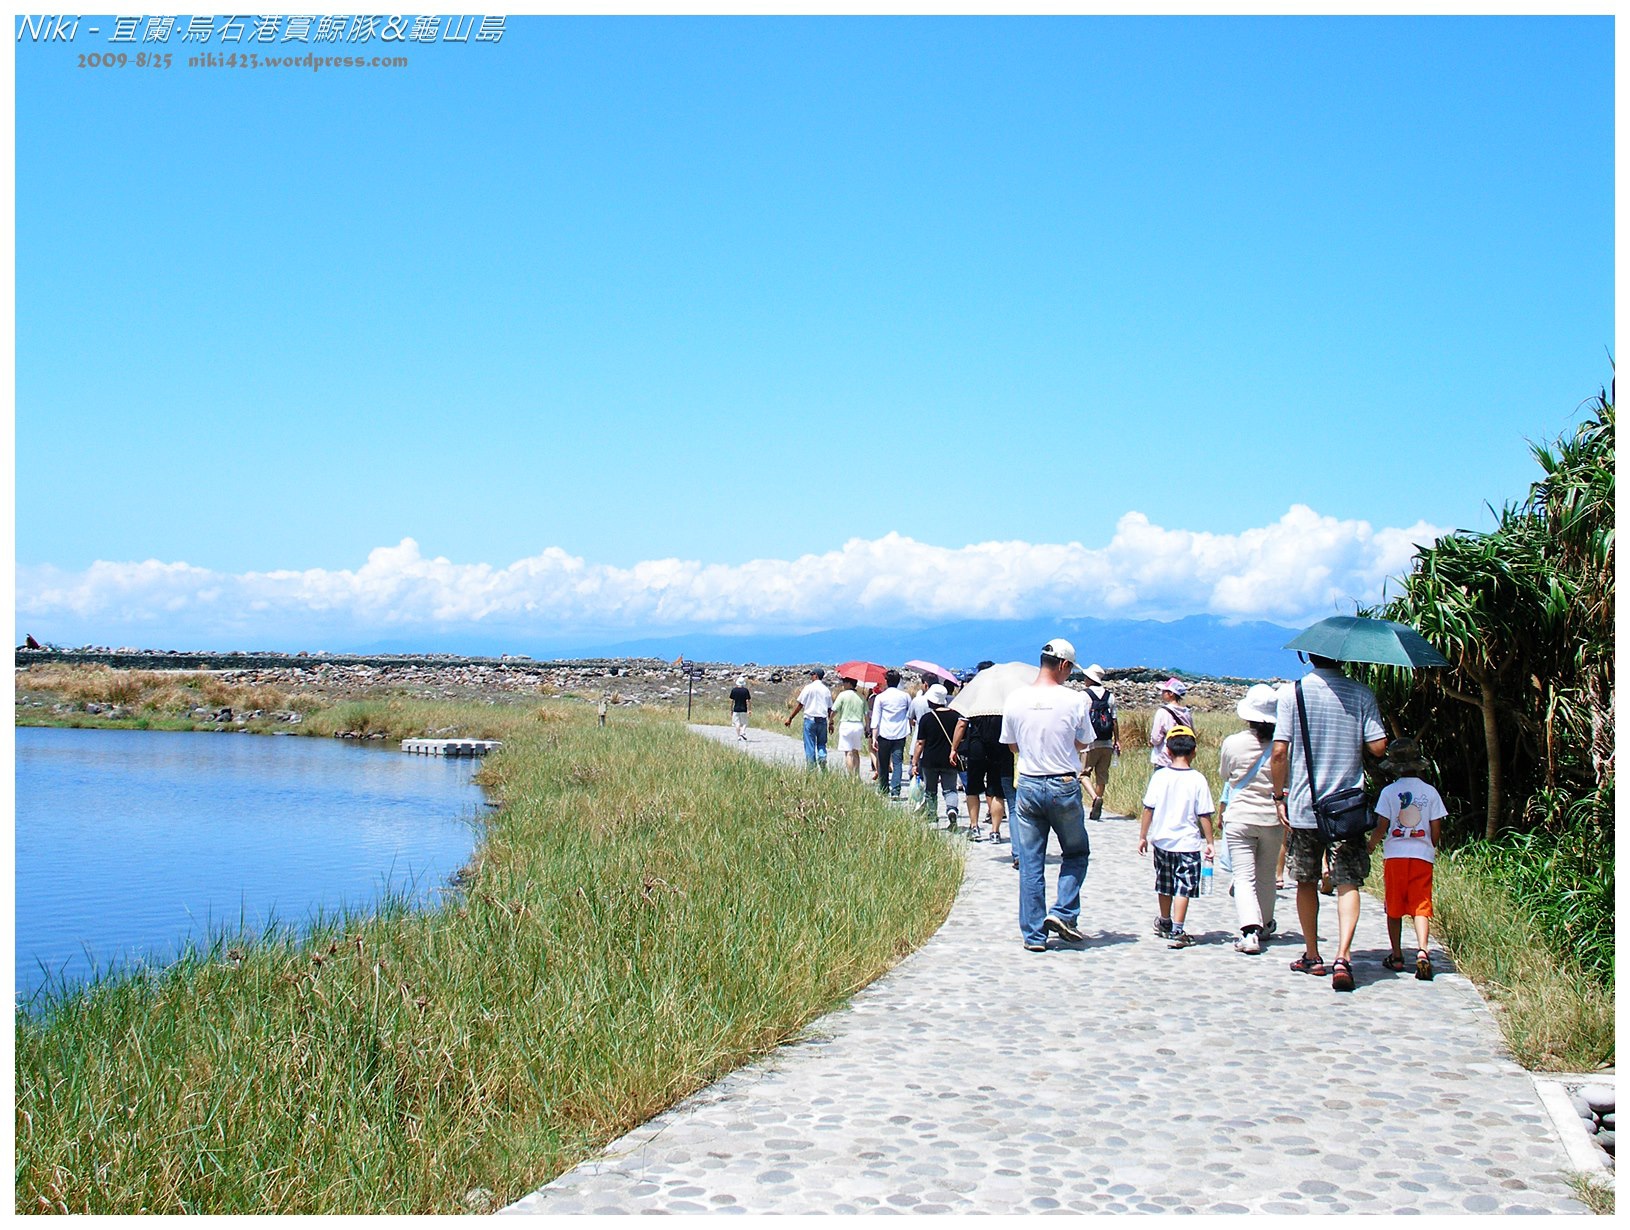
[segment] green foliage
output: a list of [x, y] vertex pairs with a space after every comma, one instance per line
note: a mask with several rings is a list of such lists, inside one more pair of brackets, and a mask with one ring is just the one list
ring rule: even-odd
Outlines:
[[1454, 664], [1450, 669], [1413, 671], [1376, 666], [1363, 671], [1396, 733], [1414, 733], [1439, 770], [1439, 787], [1451, 809], [1447, 844], [1467, 846], [1457, 856], [1508, 891], [1518, 906], [1540, 921], [1556, 948], [1609, 987], [1613, 980], [1614, 574], [1615, 414], [1612, 394], [1604, 390], [1573, 434], [1531, 450], [1543, 473], [1523, 502], [1500, 510], [1494, 531], [1453, 533], [1420, 550], [1398, 596], [1376, 614], [1414, 626]]
[[482, 775], [500, 800], [462, 894], [425, 913], [390, 908], [301, 935], [219, 943], [157, 976], [122, 975], [16, 1021], [16, 1211], [453, 1213], [517, 1199], [699, 1086], [775, 1045], [873, 979], [938, 928], [959, 886], [963, 859], [955, 846], [852, 781], [764, 764], [689, 736], [675, 721], [628, 720], [601, 731], [587, 707], [543, 721], [513, 716]]

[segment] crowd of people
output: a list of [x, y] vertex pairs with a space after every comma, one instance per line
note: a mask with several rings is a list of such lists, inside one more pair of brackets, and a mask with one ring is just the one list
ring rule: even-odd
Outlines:
[[[1217, 753], [1222, 793], [1215, 801], [1205, 775], [1193, 767], [1201, 743], [1182, 679], [1166, 679], [1148, 729], [1151, 773], [1139, 820], [1138, 852], [1153, 861], [1156, 933], [1177, 950], [1197, 943], [1186, 927], [1188, 906], [1217, 857], [1232, 874], [1238, 953], [1257, 956], [1278, 933], [1277, 892], [1289, 870], [1304, 949], [1289, 967], [1300, 975], [1329, 976], [1335, 991], [1353, 991], [1352, 944], [1373, 852], [1381, 849], [1390, 948], [1382, 966], [1405, 971], [1402, 919], [1413, 919], [1416, 978], [1431, 980], [1432, 868], [1446, 811], [1415, 741], [1387, 738], [1374, 695], [1328, 659], [1312, 655], [1309, 673], [1291, 685], [1253, 684], [1235, 707], [1245, 726], [1222, 741]], [[840, 675], [834, 694], [821, 667], [812, 668], [783, 725], [802, 715], [805, 762], [825, 770], [832, 731], [846, 772], [859, 776], [863, 757], [869, 760], [878, 789], [890, 799], [909, 801], [958, 832], [965, 805], [969, 839], [1009, 843], [1019, 882], [1018, 926], [1025, 950], [1046, 952], [1051, 939], [1080, 943], [1081, 894], [1090, 856], [1087, 823], [1101, 820], [1112, 763], [1121, 751], [1119, 714], [1101, 665], [1077, 668], [1075, 646], [1057, 637], [1042, 647], [1034, 679], [1005, 690], [999, 712], [960, 713], [954, 703], [963, 682], [951, 674], [921, 674], [910, 692], [891, 668], [874, 682]], [[1331, 827], [1331, 802], [1363, 791], [1366, 755], [1389, 782], [1367, 809], [1369, 827], [1355, 833]], [[1327, 964], [1317, 938], [1321, 895], [1336, 896], [1337, 948]], [[729, 695], [738, 738], [746, 740], [751, 697], [743, 676]], [[1052, 904], [1046, 905], [1047, 853], [1052, 844], [1060, 854]], [[968, 682], [970, 687], [993, 663], [986, 661]], [[1084, 688], [1065, 686], [1080, 670]]]

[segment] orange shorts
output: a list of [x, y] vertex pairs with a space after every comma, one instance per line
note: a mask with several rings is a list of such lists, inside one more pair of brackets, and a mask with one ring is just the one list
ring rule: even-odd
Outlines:
[[1420, 918], [1432, 918], [1433, 863], [1417, 858], [1393, 858], [1384, 861], [1385, 912], [1388, 918], [1401, 918], [1405, 916]]

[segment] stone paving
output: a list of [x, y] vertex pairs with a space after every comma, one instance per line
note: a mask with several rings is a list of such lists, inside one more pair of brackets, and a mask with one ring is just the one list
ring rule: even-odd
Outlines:
[[[969, 843], [966, 882], [944, 927], [922, 948], [792, 1043], [690, 1097], [508, 1209], [506, 1213], [1094, 1213], [1586, 1213], [1566, 1186], [1567, 1151], [1528, 1074], [1508, 1057], [1480, 994], [1438, 954], [1439, 977], [1428, 983], [1380, 968], [1387, 946], [1380, 904], [1367, 897], [1354, 950], [1357, 991], [1338, 995], [1327, 979], [1292, 973], [1286, 965], [1300, 950], [1292, 892], [1279, 895], [1280, 926], [1290, 933], [1253, 957], [1233, 952], [1234, 913], [1222, 872], [1216, 894], [1191, 903], [1190, 929], [1202, 943], [1175, 952], [1153, 934], [1152, 867], [1136, 854], [1136, 825], [1112, 818], [1088, 826], [1093, 851], [1083, 899], [1083, 942], [1025, 952], [1016, 925], [1016, 879], [1006, 844]], [[755, 729], [748, 753], [799, 761], [797, 742]], [[1334, 900], [1322, 899], [1326, 957], [1333, 950]], [[728, 728], [698, 728], [707, 737], [734, 739]]]

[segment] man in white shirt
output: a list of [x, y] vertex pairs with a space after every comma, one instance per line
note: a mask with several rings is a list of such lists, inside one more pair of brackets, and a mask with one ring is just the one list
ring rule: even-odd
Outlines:
[[[1063, 686], [1074, 669], [1076, 651], [1068, 641], [1056, 637], [1043, 647], [1036, 682], [1013, 693], [1004, 704], [1000, 742], [1014, 749], [1018, 777], [1012, 837], [1020, 862], [1019, 925], [1026, 950], [1044, 952], [1049, 932], [1069, 941], [1079, 941], [1080, 894], [1090, 854], [1081, 796], [1080, 753], [1094, 739], [1085, 695]], [[1046, 909], [1045, 861], [1049, 834], [1056, 834], [1061, 856], [1055, 903], [1050, 911]]]
[[912, 729], [910, 714], [912, 697], [899, 686], [901, 675], [891, 668], [885, 675], [886, 688], [874, 697], [870, 713], [872, 747], [880, 791], [894, 798], [901, 796], [904, 750]]
[[806, 763], [810, 766], [825, 769], [827, 760], [828, 722], [832, 704], [832, 693], [824, 683], [824, 669], [817, 667], [810, 670], [810, 681], [799, 694], [794, 708], [784, 721], [784, 725], [790, 728], [791, 721], [801, 710], [804, 714], [803, 740]]

